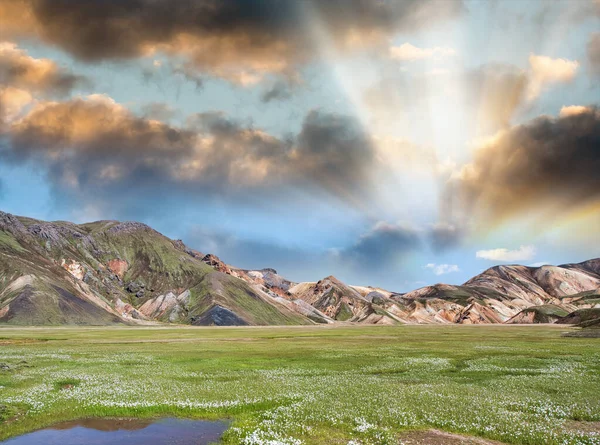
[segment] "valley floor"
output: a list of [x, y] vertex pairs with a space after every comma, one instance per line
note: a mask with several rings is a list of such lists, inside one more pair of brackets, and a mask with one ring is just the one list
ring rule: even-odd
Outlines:
[[[565, 337], [561, 334], [574, 328], [550, 326], [435, 326], [380, 327], [358, 326], [280, 328], [107, 327], [99, 328], [0, 328], [0, 440], [60, 421], [93, 416], [231, 418], [232, 424], [222, 440], [226, 443], [268, 444], [332, 443], [336, 444], [463, 443], [554, 444], [600, 444], [600, 339]], [[466, 443], [457, 434], [474, 437]]]

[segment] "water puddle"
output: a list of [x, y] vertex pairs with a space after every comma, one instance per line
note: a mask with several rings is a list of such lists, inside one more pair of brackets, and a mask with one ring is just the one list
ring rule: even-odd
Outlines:
[[85, 419], [57, 424], [50, 427], [10, 439], [1, 443], [8, 445], [83, 445], [161, 445], [165, 444], [174, 445], [206, 445], [217, 442], [229, 425], [225, 422], [217, 421], [204, 421], [167, 418], [160, 419]]

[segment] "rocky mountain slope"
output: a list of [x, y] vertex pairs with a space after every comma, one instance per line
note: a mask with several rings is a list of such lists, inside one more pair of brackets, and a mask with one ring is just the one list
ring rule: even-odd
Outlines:
[[453, 286], [440, 284], [426, 287], [404, 294], [398, 298], [413, 312], [409, 316], [419, 322], [442, 322], [476, 324], [481, 323], [517, 323], [552, 322], [571, 312], [581, 308], [591, 308], [599, 305], [600, 301], [593, 297], [600, 292], [600, 260], [596, 259], [581, 263], [558, 266], [531, 267], [516, 265], [493, 267], [476, 276], [460, 286]]
[[307, 319], [274, 300], [266, 293], [244, 281], [216, 269], [205, 263], [201, 254], [185, 246], [182, 242], [169, 239], [144, 224], [132, 222], [102, 221], [79, 225], [66, 222], [44, 222], [0, 212], [0, 322], [16, 324], [81, 324], [144, 323], [163, 321], [201, 325], [246, 325], [301, 324], [310, 323]]
[[493, 267], [461, 285], [436, 284], [402, 294], [371, 287], [349, 286], [331, 275], [317, 282], [295, 283], [281, 276], [273, 269], [247, 270], [228, 265], [212, 254], [205, 255], [188, 247], [179, 240], [171, 240], [144, 224], [133, 222], [101, 221], [79, 225], [67, 222], [45, 222], [0, 212], [0, 323], [39, 325], [80, 324], [95, 325], [121, 323], [135, 324], [172, 323], [199, 325], [279, 325], [352, 322], [374, 324], [418, 323], [584, 323], [600, 310], [600, 258], [581, 263], [536, 268], [516, 265]]

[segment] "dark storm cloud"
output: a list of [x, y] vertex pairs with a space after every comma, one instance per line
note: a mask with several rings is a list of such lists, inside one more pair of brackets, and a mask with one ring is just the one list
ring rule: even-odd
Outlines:
[[600, 77], [600, 32], [592, 34], [592, 35], [587, 45], [587, 55], [591, 70], [593, 74]]
[[0, 14], [6, 18], [6, 24], [0, 32], [0, 36], [35, 36], [50, 44], [58, 46], [84, 61], [134, 58], [158, 51], [185, 56], [194, 67], [243, 83], [249, 81], [248, 74], [238, 70], [250, 70], [257, 73], [287, 73], [298, 63], [311, 59], [318, 51], [317, 46], [323, 42], [315, 42], [309, 26], [316, 20], [323, 22], [336, 45], [342, 49], [381, 42], [397, 31], [409, 32], [458, 15], [465, 9], [460, 0], [417, 0], [395, 1], [352, 0], [306, 1], [282, 0], [184, 0], [175, 2], [168, 0], [88, 0], [74, 2], [70, 0], [0, 0]]
[[355, 119], [345, 116], [313, 110], [306, 116], [300, 133], [297, 139], [297, 148], [291, 153], [292, 162], [299, 167], [316, 182], [320, 182], [344, 196], [347, 192], [356, 192], [365, 182], [370, 174], [374, 161], [374, 148], [370, 138]]
[[451, 182], [451, 187], [455, 187], [467, 213], [479, 212], [492, 219], [521, 211], [547, 208], [551, 206], [563, 212], [581, 205], [600, 200], [600, 113], [596, 107], [565, 107], [558, 118], [543, 116], [535, 119], [526, 124], [514, 127], [498, 135], [478, 150], [472, 163], [465, 166], [459, 177]]
[[367, 269], [377, 269], [383, 266], [388, 267], [399, 260], [408, 253], [417, 250], [421, 245], [419, 233], [413, 229], [399, 225], [391, 224], [383, 222], [379, 222], [368, 232], [362, 235], [354, 245], [341, 251], [339, 255], [341, 259], [353, 262], [354, 264]]

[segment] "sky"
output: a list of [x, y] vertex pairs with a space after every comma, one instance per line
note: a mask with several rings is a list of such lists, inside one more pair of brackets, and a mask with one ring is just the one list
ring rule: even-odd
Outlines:
[[0, 210], [41, 219], [85, 222], [106, 219], [142, 221], [170, 237], [240, 268], [271, 268], [294, 281], [315, 281], [331, 274], [350, 284], [377, 286], [400, 292], [439, 282], [460, 284], [495, 264], [562, 264], [600, 257], [600, 1], [426, 0], [180, 0], [0, 0]]

